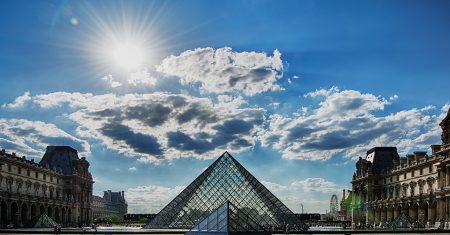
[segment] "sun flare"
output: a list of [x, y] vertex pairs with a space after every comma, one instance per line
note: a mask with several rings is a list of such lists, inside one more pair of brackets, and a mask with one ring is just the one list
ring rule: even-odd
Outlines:
[[124, 69], [130, 70], [138, 68], [143, 65], [144, 61], [144, 57], [142, 51], [142, 49], [137, 45], [130, 43], [122, 43], [124, 44], [119, 44], [114, 47], [112, 51], [112, 58], [114, 62], [114, 64]]

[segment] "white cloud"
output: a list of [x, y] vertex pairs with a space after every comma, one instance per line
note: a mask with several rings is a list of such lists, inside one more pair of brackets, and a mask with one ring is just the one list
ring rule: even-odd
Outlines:
[[312, 192], [331, 193], [336, 193], [340, 191], [341, 190], [334, 182], [328, 181], [322, 178], [308, 178], [306, 179], [293, 182], [291, 185], [295, 187], [298, 187], [306, 192]]
[[273, 51], [273, 56], [269, 56], [265, 53], [255, 52], [235, 52], [231, 48], [227, 47], [217, 49], [209, 48], [200, 48], [186, 51], [177, 56], [172, 55], [163, 60], [157, 67], [157, 71], [165, 74], [179, 77], [184, 85], [199, 85], [200, 91], [204, 93], [214, 93], [219, 94], [233, 92], [242, 92], [244, 95], [249, 96], [272, 90], [279, 90], [282, 88], [275, 83], [282, 76], [283, 64], [281, 58], [281, 53], [277, 50]]
[[185, 157], [210, 158], [218, 156], [224, 151], [240, 152], [252, 148], [256, 142], [256, 133], [260, 131], [265, 120], [265, 109], [255, 108], [239, 108], [244, 102], [241, 96], [231, 96], [223, 95], [218, 97], [218, 102], [214, 103], [211, 98], [197, 98], [186, 95], [176, 95], [163, 93], [118, 95], [112, 94], [97, 95], [74, 93], [60, 92], [34, 96], [32, 100], [37, 105], [44, 108], [60, 107], [66, 105], [77, 109], [67, 116], [79, 125], [76, 130], [78, 135], [84, 138], [91, 138], [100, 140], [107, 147], [124, 155], [138, 157], [141, 162], [156, 162], [166, 159]]
[[40, 158], [42, 157], [46, 147], [49, 145], [68, 145], [73, 147], [78, 150], [81, 156], [86, 156], [90, 154], [90, 146], [88, 142], [73, 136], [55, 126], [54, 124], [45, 123], [40, 121], [31, 121], [23, 119], [8, 119], [0, 118], [0, 128], [2, 131], [0, 134], [0, 145], [4, 148], [11, 148], [21, 153], [31, 157]]
[[122, 86], [122, 83], [119, 82], [115, 80], [114, 79], [112, 75], [107, 75], [105, 76], [101, 79], [109, 83], [112, 88], [116, 88], [117, 87]]
[[157, 79], [158, 79], [156, 74], [151, 74], [149, 70], [145, 69], [147, 70], [143, 70], [131, 73], [128, 79], [127, 78], [128, 83], [133, 85], [135, 86], [142, 85], [153, 86], [157, 83]]
[[128, 204], [128, 213], [157, 213], [174, 198], [186, 187], [184, 186], [167, 187], [155, 185], [150, 185], [148, 186], [141, 186], [130, 188], [125, 192], [125, 197]]
[[[74, 92], [76, 93], [62, 92], [53, 92], [55, 93], [44, 94], [33, 96], [32, 102], [43, 108], [53, 108], [61, 106], [65, 104], [69, 105], [70, 107], [77, 108], [84, 107], [88, 100], [93, 99], [94, 95], [89, 93], [82, 93]], [[94, 96], [103, 100], [103, 104], [106, 104], [109, 102], [108, 97], [100, 96]], [[100, 102], [95, 102], [98, 103]]]
[[130, 172], [134, 172], [138, 170], [137, 169], [134, 165], [133, 167], [129, 167], [128, 169]]
[[264, 186], [272, 192], [278, 191], [282, 191], [288, 189], [288, 187], [277, 183], [266, 181], [260, 181]]
[[3, 103], [2, 108], [13, 109], [14, 109], [18, 108], [23, 107], [24, 104], [30, 100], [31, 100], [30, 92], [28, 91], [26, 91], [22, 96], [18, 96], [12, 103], [4, 104]]
[[421, 109], [402, 110], [396, 113], [384, 115], [374, 115], [376, 111], [384, 110], [385, 106], [389, 105], [397, 96], [387, 99], [367, 93], [363, 93], [353, 90], [341, 90], [335, 86], [327, 91], [323, 89], [308, 93], [304, 97], [308, 99], [319, 99], [319, 105], [315, 107], [301, 107], [299, 112], [292, 117], [288, 117], [276, 114], [269, 117], [268, 128], [259, 135], [263, 147], [272, 147], [281, 151], [284, 158], [310, 160], [326, 160], [341, 152], [344, 156], [355, 158], [363, 156], [368, 149], [375, 146], [398, 146], [402, 154], [413, 148], [423, 148], [432, 143], [438, 143], [439, 129], [437, 124], [440, 118], [428, 113], [434, 108], [428, 107]]
[[284, 185], [282, 184], [266, 181], [260, 181], [266, 187], [289, 208], [296, 213], [301, 213], [301, 204], [303, 204], [305, 212], [324, 212], [330, 208], [328, 208], [330, 200], [332, 194], [340, 195], [343, 186], [340, 186], [335, 183], [322, 178], [308, 178], [301, 180], [296, 180], [290, 183]]

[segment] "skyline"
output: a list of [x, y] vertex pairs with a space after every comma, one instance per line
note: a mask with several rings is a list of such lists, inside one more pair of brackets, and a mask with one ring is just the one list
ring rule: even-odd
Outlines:
[[293, 211], [299, 212], [303, 203], [307, 212], [323, 212], [328, 208], [331, 194], [341, 197], [342, 188], [349, 188], [355, 161], [371, 148], [377, 146], [397, 146], [401, 156], [416, 150], [429, 150], [429, 145], [440, 143], [440, 128], [438, 124], [449, 108], [448, 87], [450, 30], [446, 2], [390, 1], [286, 1], [282, 4], [274, 1], [237, 1], [233, 2], [183, 1], [163, 2], [157, 1], [109, 2], [67, 1], [17, 1], [0, 3], [0, 75], [3, 84], [0, 88], [0, 146], [8, 151], [40, 159], [47, 145], [71, 145], [89, 160], [95, 182], [94, 191], [97, 195], [106, 190], [125, 191], [130, 212], [156, 213], [224, 152], [228, 151]]

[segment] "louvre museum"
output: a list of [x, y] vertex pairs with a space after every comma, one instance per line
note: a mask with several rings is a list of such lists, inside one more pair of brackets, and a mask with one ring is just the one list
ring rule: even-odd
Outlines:
[[24, 156], [20, 157], [13, 153], [7, 153], [4, 149], [0, 153], [0, 222], [2, 227], [10, 226], [19, 227], [34, 227], [37, 221], [42, 220], [41, 216], [46, 220], [69, 226], [89, 225], [92, 221], [91, 214], [91, 204], [93, 181], [92, 177], [89, 171], [89, 163], [84, 157], [79, 158], [77, 150], [67, 146], [48, 146], [42, 160], [38, 163], [28, 159]]
[[361, 224], [372, 226], [383, 226], [402, 215], [407, 216], [420, 227], [447, 227], [450, 220], [450, 110], [440, 124], [442, 131], [442, 144], [431, 146], [431, 156], [424, 151], [417, 151], [404, 157], [400, 157], [395, 147], [376, 147], [369, 150], [364, 158], [359, 158], [356, 164], [356, 171], [353, 176], [352, 182], [352, 192], [348, 196], [346, 212], [347, 219], [352, 220], [354, 224]]

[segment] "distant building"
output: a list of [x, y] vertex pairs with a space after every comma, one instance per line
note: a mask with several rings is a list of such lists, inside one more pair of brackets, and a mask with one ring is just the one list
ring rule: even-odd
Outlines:
[[124, 191], [118, 192], [113, 192], [110, 190], [104, 192], [103, 197], [97, 196], [93, 196], [93, 218], [96, 219], [104, 216], [108, 216], [115, 215], [121, 218], [126, 214], [127, 214], [127, 210], [128, 206], [125, 199]]
[[92, 215], [94, 220], [101, 217], [109, 215], [109, 211], [107, 210], [105, 201], [102, 197], [95, 195], [93, 195], [92, 205], [92, 209], [93, 215]]
[[35, 163], [33, 159], [29, 161], [25, 156], [20, 157], [13, 153], [8, 153], [3, 149], [0, 153], [0, 224], [2, 227], [12, 224], [17, 227], [27, 227], [31, 221], [44, 213], [57, 222], [65, 225], [71, 225], [90, 224], [92, 220], [91, 204], [93, 181], [91, 174], [89, 172], [89, 163], [84, 157], [79, 158], [77, 150], [67, 146], [48, 146], [44, 155], [39, 163]]
[[347, 210], [353, 211], [352, 216], [354, 224], [369, 224], [373, 225], [386, 224], [403, 213], [408, 215], [422, 226], [441, 226], [450, 220], [450, 109], [447, 115], [440, 124], [442, 131], [442, 145], [431, 145], [432, 153], [430, 157], [426, 152], [417, 151], [404, 157], [399, 156], [395, 147], [376, 147], [369, 150], [364, 158], [360, 158], [356, 164], [356, 171], [353, 176], [352, 185], [352, 192], [347, 201]]

